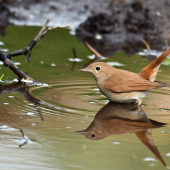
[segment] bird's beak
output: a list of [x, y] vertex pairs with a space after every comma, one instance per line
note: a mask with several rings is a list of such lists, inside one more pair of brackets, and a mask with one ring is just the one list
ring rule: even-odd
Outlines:
[[90, 72], [92, 71], [87, 68], [83, 68], [85, 69], [81, 69], [78, 71]]
[[87, 134], [86, 133], [85, 131], [77, 131], [75, 132], [83, 135]]

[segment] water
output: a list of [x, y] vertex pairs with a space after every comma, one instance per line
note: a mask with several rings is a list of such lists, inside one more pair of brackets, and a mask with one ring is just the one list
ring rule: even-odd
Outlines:
[[[19, 67], [33, 78], [43, 83], [48, 84], [48, 86], [33, 86], [27, 87], [12, 81], [18, 77], [7, 68], [1, 66], [0, 73], [6, 81], [1, 83], [5, 85], [6, 93], [0, 94], [0, 129], [1, 133], [0, 148], [1, 152], [0, 161], [0, 169], [22, 170], [31, 169], [44, 170], [61, 169], [65, 170], [80, 169], [100, 170], [107, 169], [107, 170], [114, 169], [118, 170], [127, 169], [151, 169], [153, 168], [157, 170], [164, 169], [163, 165], [157, 160], [155, 155], [141, 143], [134, 133], [128, 133], [121, 135], [112, 135], [101, 140], [90, 140], [82, 135], [74, 132], [85, 130], [93, 121], [96, 113], [109, 102], [100, 92], [97, 88], [96, 83], [91, 74], [77, 71], [83, 67], [91, 60], [87, 57], [92, 53], [72, 35], [70, 35], [68, 29], [58, 29], [50, 32], [36, 44], [32, 51], [31, 65], [26, 62], [26, 56], [20, 56], [13, 58], [13, 61], [21, 63]], [[170, 159], [169, 155], [170, 151], [170, 104], [170, 90], [167, 86], [166, 88], [152, 90], [143, 101], [143, 106], [142, 108], [149, 118], [161, 122], [168, 123], [165, 127], [153, 129], [153, 140], [165, 162], [170, 166]], [[11, 27], [6, 30], [7, 34], [6, 37], [0, 39], [5, 44], [1, 47], [12, 51], [23, 48], [29, 44], [29, 43], [39, 31], [40, 27]], [[139, 71], [150, 62], [142, 59], [140, 55], [135, 55], [129, 58], [122, 52], [113, 55], [103, 62], [116, 62], [124, 65], [114, 67], [136, 72], [141, 72]], [[166, 83], [170, 84], [170, 72], [169, 67], [161, 66], [157, 76], [157, 80]], [[74, 57], [72, 48], [76, 48], [77, 57], [82, 60], [76, 63], [73, 71], [71, 71], [74, 61], [68, 60]], [[18, 146], [25, 141], [19, 129], [23, 129], [26, 136], [30, 139], [28, 143], [20, 148]], [[38, 99], [44, 102], [37, 106], [30, 103], [32, 98], [36, 104]], [[44, 120], [43, 122], [39, 119], [40, 110]], [[48, 102], [48, 106], [43, 104]]]

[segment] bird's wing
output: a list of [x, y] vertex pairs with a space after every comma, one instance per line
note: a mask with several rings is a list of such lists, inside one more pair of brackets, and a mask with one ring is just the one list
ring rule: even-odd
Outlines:
[[117, 68], [117, 70], [114, 75], [113, 75], [106, 80], [105, 83], [105, 87], [109, 90], [113, 91], [114, 92], [126, 92], [148, 90], [154, 88], [162, 87], [163, 85], [160, 83], [152, 82], [144, 79], [137, 74], [135, 73], [130, 72], [123, 70], [118, 70]]

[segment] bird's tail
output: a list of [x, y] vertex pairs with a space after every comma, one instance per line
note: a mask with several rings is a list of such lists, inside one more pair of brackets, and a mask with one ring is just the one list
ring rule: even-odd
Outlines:
[[152, 131], [151, 130], [148, 130], [144, 131], [134, 133], [136, 134], [136, 135], [147, 148], [151, 150], [160, 161], [163, 165], [164, 166], [166, 167], [166, 164], [160, 154], [159, 151], [155, 145], [153, 141], [152, 135]]
[[155, 79], [160, 66], [165, 59], [170, 53], [170, 47], [166, 49], [159, 57], [154, 60], [143, 69], [141, 71], [139, 74], [141, 77], [147, 80], [154, 81]]
[[170, 85], [168, 84], [157, 81], [153, 82], [159, 86], [160, 87], [156, 87], [156, 88], [163, 87], [169, 87]]

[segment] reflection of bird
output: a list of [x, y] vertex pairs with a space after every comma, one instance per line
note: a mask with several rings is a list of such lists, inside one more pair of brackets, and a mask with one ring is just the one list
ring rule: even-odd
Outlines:
[[154, 81], [156, 77], [157, 73], [158, 70], [161, 64], [170, 52], [170, 46], [165, 52], [156, 59], [153, 61], [148, 65], [138, 74], [123, 70], [119, 69], [116, 69], [105, 63], [99, 62], [89, 65], [87, 68], [79, 70], [82, 71], [91, 72], [95, 78], [97, 82], [98, 86], [101, 91], [109, 100], [115, 102], [113, 101], [124, 103], [129, 103], [133, 102], [138, 101], [138, 105], [141, 105], [142, 101], [142, 99], [146, 96], [150, 89], [169, 86], [169, 85], [160, 82], [156, 82]]
[[164, 166], [166, 165], [161, 156], [157, 148], [154, 144], [152, 137], [152, 133], [151, 129], [156, 128], [163, 127], [161, 126], [167, 125], [166, 124], [149, 119], [147, 117], [145, 113], [141, 108], [140, 106], [136, 106], [135, 108], [133, 104], [129, 104], [115, 103], [111, 102], [99, 110], [90, 126], [85, 130], [81, 131], [77, 131], [77, 133], [79, 133], [85, 136], [86, 138], [94, 140], [99, 140], [111, 135], [118, 135], [128, 133], [135, 133], [137, 136], [141, 141], [143, 143], [153, 152], [162, 163]]

